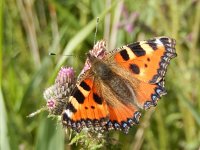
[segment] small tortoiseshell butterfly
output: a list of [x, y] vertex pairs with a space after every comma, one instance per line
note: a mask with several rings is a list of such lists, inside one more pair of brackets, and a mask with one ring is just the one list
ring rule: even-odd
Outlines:
[[116, 129], [123, 130], [123, 132], [128, 133], [129, 128], [134, 124], [138, 124], [141, 114], [139, 111], [142, 109], [147, 109], [152, 106], [156, 106], [158, 100], [161, 96], [166, 94], [166, 91], [164, 87], [164, 77], [169, 63], [172, 58], [176, 57], [175, 46], [175, 40], [167, 37], [158, 37], [153, 39], [133, 43], [114, 50], [110, 52], [106, 51], [105, 45], [105, 41], [101, 41], [97, 42], [93, 49], [89, 51], [85, 66], [81, 74], [78, 79], [77, 83], [71, 94], [67, 105], [62, 114], [62, 122], [64, 126], [70, 127], [79, 133], [83, 127], [92, 127], [97, 130], [107, 130]]

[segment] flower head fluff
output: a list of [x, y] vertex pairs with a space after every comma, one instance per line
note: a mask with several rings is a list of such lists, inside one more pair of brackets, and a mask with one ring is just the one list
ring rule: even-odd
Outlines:
[[75, 85], [75, 73], [73, 69], [74, 68], [68, 67], [62, 67], [58, 73], [57, 78], [56, 76], [55, 84], [46, 89], [43, 94], [44, 97], [47, 102], [47, 108], [51, 115], [60, 115], [62, 112], [65, 106], [67, 101], [68, 101], [69, 96]]

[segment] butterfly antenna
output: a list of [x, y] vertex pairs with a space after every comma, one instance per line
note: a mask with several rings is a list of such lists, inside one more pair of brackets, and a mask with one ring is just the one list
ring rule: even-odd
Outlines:
[[96, 22], [96, 28], [94, 38], [94, 46], [96, 43], [96, 37], [98, 29], [99, 17], [97, 17]]
[[[52, 56], [53, 54], [53, 56], [58, 54], [51, 52], [48, 54]], [[61, 56], [70, 56], [77, 57], [74, 55], [68, 55], [64, 54]]]

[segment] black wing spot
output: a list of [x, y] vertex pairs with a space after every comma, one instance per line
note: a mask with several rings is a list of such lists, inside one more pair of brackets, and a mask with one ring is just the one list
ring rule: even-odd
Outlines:
[[101, 96], [100, 98], [97, 94], [93, 93], [93, 97], [95, 102], [99, 104], [102, 104], [102, 101]]
[[144, 49], [143, 49], [139, 43], [138, 44], [134, 43], [136, 44], [132, 44], [128, 45], [128, 46], [137, 57], [143, 56], [147, 54], [146, 53]]
[[157, 44], [156, 42], [155, 44], [155, 40], [150, 40], [152, 41], [148, 42], [149, 45], [153, 50], [157, 50], [158, 49]]
[[148, 56], [147, 61], [151, 62], [150, 61], [150, 58]]
[[62, 114], [62, 119], [65, 121], [69, 120], [69, 118], [67, 114], [65, 113]]
[[93, 106], [90, 107], [93, 109], [95, 109], [95, 107]]
[[125, 61], [129, 60], [129, 56], [127, 52], [127, 50], [124, 50], [120, 51], [120, 54], [124, 61], [125, 59]]
[[70, 111], [74, 113], [78, 111], [77, 110], [72, 104], [73, 103], [69, 103], [66, 108], [67, 109], [71, 110]]
[[133, 73], [138, 74], [140, 73], [140, 71], [139, 67], [135, 64], [130, 64], [130, 67], [129, 67]]
[[75, 91], [73, 95], [73, 97], [79, 102], [77, 103], [83, 104], [84, 102], [85, 97], [84, 96], [80, 90], [79, 90], [76, 86]]
[[89, 108], [85, 106], [85, 109], [87, 109]]
[[90, 86], [86, 83], [83, 81], [82, 81], [80, 85], [84, 90], [89, 91], [91, 90]]
[[146, 69], [148, 66], [147, 64], [144, 65]]
[[169, 38], [165, 37], [161, 38], [160, 37], [160, 41], [164, 44], [162, 45], [169, 44]]

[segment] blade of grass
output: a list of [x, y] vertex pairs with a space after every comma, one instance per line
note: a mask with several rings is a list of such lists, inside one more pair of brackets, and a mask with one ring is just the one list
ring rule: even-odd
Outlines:
[[1, 88], [0, 89], [0, 123], [1, 121], [0, 130], [0, 149], [4, 150], [8, 150], [10, 149], [9, 140], [8, 132], [7, 123], [7, 115], [6, 115], [7, 113], [4, 102], [4, 100]]
[[118, 27], [120, 20], [122, 9], [124, 4], [123, 1], [120, 1], [120, 2], [117, 6], [115, 10], [114, 16], [113, 19], [112, 26], [110, 34], [110, 37], [108, 42], [109, 44], [109, 48], [107, 49], [111, 50], [115, 48], [117, 40], [117, 38], [116, 38], [118, 34]]
[[3, 37], [3, 22], [4, 0], [0, 1], [0, 124], [1, 122], [0, 129], [0, 149], [8, 150], [10, 149], [8, 133], [7, 122], [7, 113], [5, 105], [2, 91], [1, 86], [2, 88], [2, 65], [3, 67], [2, 62], [2, 53], [3, 49], [2, 51], [3, 45], [2, 47]]
[[26, 1], [18, 0], [17, 3], [18, 8], [21, 16], [22, 21], [24, 25], [28, 39], [29, 46], [32, 53], [36, 69], [39, 65], [40, 67], [40, 58], [38, 45], [37, 41], [37, 37], [35, 24], [34, 19], [34, 9], [32, 7], [33, 3], [30, 2], [32, 1]]
[[48, 118], [44, 118], [40, 124], [40, 125], [37, 132], [36, 149], [38, 150], [42, 150], [46, 149], [51, 150], [59, 149], [60, 150], [64, 150], [64, 133], [63, 128], [59, 125], [55, 124], [55, 120], [54, 122], [53, 120]]
[[3, 12], [4, 4], [4, 0], [0, 1], [0, 87], [2, 84], [2, 66], [3, 68], [2, 62], [2, 58], [3, 58], [2, 54], [3, 50], [2, 51], [3, 47], [2, 45], [3, 41]]
[[193, 105], [192, 106], [191, 102], [188, 101], [189, 98], [190, 97], [184, 94], [182, 95], [183, 94], [178, 94], [179, 99], [181, 99], [181, 103], [184, 104], [184, 105], [191, 113], [199, 126], [200, 126], [200, 115]]
[[167, 142], [168, 144], [168, 138], [169, 136], [166, 130], [165, 119], [163, 116], [164, 116], [162, 112], [163, 111], [162, 108], [161, 104], [163, 103], [160, 103], [159, 107], [161, 108], [157, 109], [155, 115], [158, 126], [157, 129], [158, 127], [157, 131], [158, 129], [158, 136], [159, 140], [158, 138], [159, 143], [158, 141], [159, 145], [159, 149], [166, 150], [168, 149], [167, 144], [168, 146]]
[[[26, 99], [28, 99], [28, 96], [30, 93], [34, 88], [34, 87], [38, 87], [40, 83], [41, 82], [43, 77], [45, 74], [47, 68], [48, 68], [50, 62], [50, 58], [51, 57], [47, 56], [45, 57], [44, 57], [40, 67], [32, 77], [32, 78], [27, 86], [23, 96], [21, 100], [21, 105], [19, 105], [19, 110], [24, 106], [26, 106]], [[55, 49], [57, 49], [58, 46], [59, 48], [59, 43], [62, 38], [63, 38], [64, 34], [65, 30], [66, 31], [65, 27], [61, 32], [59, 39], [54, 40], [48, 51], [50, 52]], [[53, 82], [54, 79], [52, 77], [52, 80], [49, 80], [49, 82]]]

